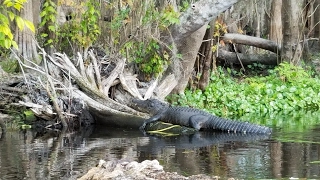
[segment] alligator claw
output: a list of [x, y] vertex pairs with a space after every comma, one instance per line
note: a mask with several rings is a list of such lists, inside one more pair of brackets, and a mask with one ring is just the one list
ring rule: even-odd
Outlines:
[[147, 123], [144, 122], [139, 128], [140, 132], [141, 131], [145, 136], [146, 134], [145, 128]]
[[138, 129], [143, 130], [145, 129], [147, 124], [145, 123], [143, 123], [140, 127], [140, 128]]
[[145, 131], [146, 123], [145, 122], [138, 128], [142, 131]]

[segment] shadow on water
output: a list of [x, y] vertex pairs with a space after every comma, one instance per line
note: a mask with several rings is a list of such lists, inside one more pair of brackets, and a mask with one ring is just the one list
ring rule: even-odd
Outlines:
[[201, 132], [189, 135], [161, 137], [157, 136], [144, 136], [140, 131], [129, 129], [105, 127], [100, 125], [99, 127], [92, 127], [75, 132], [52, 133], [41, 134], [30, 131], [13, 132], [9, 131], [0, 139], [0, 179], [75, 179], [85, 173], [97, 164], [99, 159], [111, 160], [120, 159], [142, 161], [148, 159], [158, 159], [166, 171], [173, 171], [183, 175], [204, 174], [245, 179], [280, 178], [296, 177], [303, 178], [320, 178], [320, 126], [300, 132], [276, 130], [270, 137], [268, 135], [234, 134], [207, 132]]

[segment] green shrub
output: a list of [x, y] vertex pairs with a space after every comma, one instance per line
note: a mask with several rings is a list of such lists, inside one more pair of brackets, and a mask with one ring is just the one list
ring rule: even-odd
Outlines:
[[13, 59], [6, 58], [6, 59], [0, 61], [0, 65], [1, 67], [4, 71], [9, 73], [13, 73], [18, 71], [18, 65], [17, 60], [13, 60]]
[[294, 66], [287, 63], [283, 63], [274, 69], [269, 71], [269, 75], [262, 77], [257, 76], [245, 79], [240, 82], [226, 73], [220, 68], [219, 68], [217, 72], [212, 74], [210, 83], [205, 91], [195, 90], [186, 90], [184, 95], [178, 96], [178, 100], [173, 104], [199, 108], [205, 110], [218, 116], [236, 118], [240, 117], [246, 114], [253, 114], [257, 113], [261, 114], [274, 113], [289, 113], [293, 111], [298, 111], [302, 110], [307, 111], [315, 111], [319, 110], [320, 102], [320, 82], [318, 78], [312, 78], [303, 68]]

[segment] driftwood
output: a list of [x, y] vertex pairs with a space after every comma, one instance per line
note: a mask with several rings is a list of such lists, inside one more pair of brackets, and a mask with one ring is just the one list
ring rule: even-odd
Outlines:
[[[141, 125], [143, 120], [141, 117], [148, 117], [148, 115], [135, 110], [128, 106], [131, 102], [131, 98], [134, 97], [142, 99], [137, 86], [137, 80], [135, 75], [124, 69], [126, 61], [126, 59], [120, 57], [112, 59], [116, 65], [107, 76], [101, 76], [101, 60], [96, 58], [92, 52], [89, 52], [89, 65], [92, 68], [85, 68], [82, 56], [78, 55], [76, 59], [71, 60], [64, 54], [56, 53], [52, 57], [41, 49], [43, 57], [44, 69], [35, 64], [31, 65], [26, 65], [19, 61], [22, 67], [34, 70], [33, 75], [25, 74], [16, 78], [2, 78], [0, 85], [1, 95], [9, 95], [10, 99], [17, 98], [17, 102], [10, 102], [2, 100], [5, 104], [0, 104], [4, 106], [9, 103], [15, 107], [26, 107], [32, 110], [37, 117], [47, 121], [52, 121], [52, 124], [60, 123], [65, 127], [74, 122], [71, 121], [75, 117], [84, 114], [78, 108], [75, 114], [70, 113], [70, 107], [76, 104], [72, 101], [76, 99], [81, 100], [75, 105], [82, 106], [83, 110], [88, 110], [92, 113], [96, 113], [101, 118], [107, 120], [111, 118], [116, 119], [121, 124], [128, 124], [137, 128]], [[130, 94], [129, 98], [122, 98], [126, 101], [119, 103], [109, 96], [109, 91], [112, 86], [117, 86], [120, 85]], [[153, 96], [154, 84], [148, 92], [148, 97]], [[14, 84], [22, 84], [28, 88], [15, 87]], [[46, 97], [40, 98], [42, 92], [46, 92]], [[1, 76], [7, 76], [3, 72]], [[125, 123], [130, 120], [134, 122]]]
[[178, 83], [173, 74], [171, 74], [167, 76], [162, 82], [155, 90], [156, 95], [158, 98], [163, 100], [172, 90]]
[[[138, 112], [126, 106], [115, 101], [108, 97], [108, 94], [104, 94], [104, 90], [99, 90], [98, 86], [95, 81], [90, 80], [86, 77], [89, 75], [85, 76], [81, 75], [77, 69], [67, 56], [64, 54], [56, 53], [54, 58], [49, 58], [53, 63], [62, 69], [63, 69], [70, 72], [71, 77], [75, 80], [77, 84], [80, 88], [85, 94], [99, 103], [108, 107], [112, 107], [113, 110], [119, 112], [117, 113], [122, 114], [123, 112], [131, 114], [138, 114]], [[114, 73], [119, 75], [121, 72], [117, 71], [120, 69], [124, 69], [120, 67], [121, 68], [115, 68], [112, 74]], [[123, 66], [125, 60], [119, 60], [119, 66]], [[108, 81], [113, 81], [117, 75], [113, 75], [113, 78], [109, 78]], [[110, 113], [114, 114], [114, 112], [108, 112], [107, 110], [106, 114]], [[77, 60], [82, 60], [82, 57]], [[110, 82], [104, 82], [107, 84]], [[109, 88], [109, 85], [105, 87]], [[93, 69], [97, 69], [99, 68], [95, 68]], [[104, 81], [103, 79], [102, 82]]]

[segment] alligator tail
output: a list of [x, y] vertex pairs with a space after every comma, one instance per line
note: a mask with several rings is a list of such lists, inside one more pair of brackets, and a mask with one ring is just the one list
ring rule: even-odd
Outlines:
[[248, 133], [269, 134], [272, 132], [272, 129], [268, 127], [264, 126], [253, 124], [246, 122], [235, 121], [221, 118], [220, 117], [212, 116], [210, 123], [213, 127], [212, 128], [223, 131], [234, 132]]

